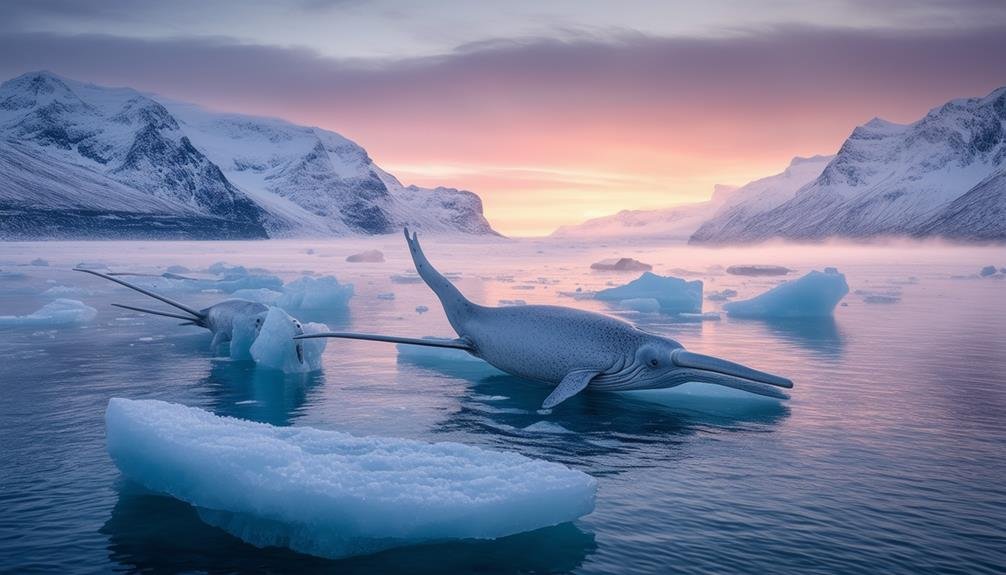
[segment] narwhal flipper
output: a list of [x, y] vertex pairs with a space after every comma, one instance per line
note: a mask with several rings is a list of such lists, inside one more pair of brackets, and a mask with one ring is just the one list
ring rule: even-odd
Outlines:
[[474, 348], [466, 341], [462, 339], [434, 339], [412, 338], [374, 334], [346, 332], [324, 332], [310, 334], [296, 335], [293, 339], [328, 338], [336, 338], [351, 339], [397, 343], [412, 345], [458, 349], [474, 353]]
[[553, 391], [544, 401], [542, 405], [542, 409], [549, 409], [559, 404], [569, 398], [577, 394], [587, 387], [591, 379], [598, 375], [600, 372], [589, 370], [577, 370], [567, 374]]
[[92, 270], [77, 268], [73, 270], [94, 275], [116, 283], [168, 304], [191, 315], [191, 318], [186, 318], [197, 322], [201, 321], [205, 318], [202, 313], [181, 303], [171, 299], [112, 276]]

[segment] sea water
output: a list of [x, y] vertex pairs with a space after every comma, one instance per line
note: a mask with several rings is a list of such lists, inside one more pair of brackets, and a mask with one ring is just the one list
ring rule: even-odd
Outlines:
[[[501, 301], [568, 305], [614, 314], [701, 351], [785, 376], [796, 382], [789, 402], [765, 401], [707, 388], [622, 394], [582, 393], [549, 412], [538, 412], [550, 389], [500, 373], [482, 362], [399, 351], [389, 343], [329, 340], [320, 371], [288, 375], [211, 351], [209, 333], [168, 318], [144, 316], [107, 305], [114, 302], [157, 308], [161, 303], [70, 268], [79, 263], [153, 274], [178, 264], [197, 273], [218, 262], [263, 269], [289, 283], [305, 275], [332, 276], [355, 287], [347, 309], [297, 311], [300, 321], [325, 323], [330, 329], [402, 335], [454, 337], [436, 299], [424, 284], [391, 279], [411, 277], [411, 263], [400, 236], [365, 240], [237, 242], [60, 242], [0, 244], [0, 316], [28, 316], [58, 298], [72, 298], [98, 310], [98, 317], [80, 324], [0, 325], [0, 572], [228, 572], [241, 571], [375, 573], [655, 572], [1000, 573], [1006, 564], [1006, 460], [1006, 280], [976, 277], [983, 265], [1006, 266], [1006, 249], [935, 246], [706, 248], [649, 244], [421, 238], [430, 260], [476, 302], [494, 306]], [[199, 511], [180, 501], [141, 489], [122, 478], [106, 451], [104, 413], [109, 397], [163, 400], [278, 426], [297, 425], [370, 436], [456, 442], [558, 462], [598, 479], [596, 511], [578, 521], [496, 540], [419, 545], [335, 561], [303, 555], [282, 547], [256, 548], [201, 520]], [[655, 273], [703, 282], [706, 294], [733, 288], [743, 300], [817, 268], [837, 267], [851, 288], [831, 318], [809, 320], [697, 319], [612, 306], [586, 294], [632, 281], [639, 273], [597, 272], [589, 263], [610, 257], [631, 257], [653, 265]], [[723, 270], [732, 264], [777, 264], [795, 270], [785, 277], [734, 277]], [[170, 294], [195, 308], [229, 296], [210, 287]], [[385, 253], [384, 263], [347, 263], [345, 257], [371, 248]], [[720, 311], [724, 302], [703, 301], [703, 312]], [[28, 265], [39, 257], [49, 266]]]

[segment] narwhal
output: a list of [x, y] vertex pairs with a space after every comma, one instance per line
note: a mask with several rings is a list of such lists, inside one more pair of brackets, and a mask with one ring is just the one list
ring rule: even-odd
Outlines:
[[686, 351], [681, 344], [671, 339], [643, 331], [625, 321], [598, 313], [561, 306], [537, 305], [490, 307], [474, 304], [431, 265], [421, 249], [416, 233], [411, 236], [406, 228], [405, 235], [417, 272], [437, 296], [458, 339], [434, 340], [359, 333], [336, 332], [300, 335], [295, 339], [322, 337], [345, 338], [460, 349], [482, 359], [499, 369], [515, 376], [556, 386], [541, 406], [550, 409], [587, 388], [606, 391], [671, 388], [688, 382], [706, 382], [777, 398], [789, 398], [780, 388], [791, 388], [794, 384], [788, 379], [714, 357]]
[[[116, 283], [168, 304], [183, 313], [151, 309], [116, 303], [110, 305], [128, 310], [183, 320], [182, 325], [192, 325], [208, 329], [212, 333], [211, 349], [216, 350], [221, 343], [229, 342], [232, 338], [236, 322], [245, 318], [254, 318], [256, 334], [261, 329], [269, 307], [262, 303], [236, 298], [224, 300], [201, 310], [197, 310], [184, 304], [113, 276], [90, 269], [74, 268], [74, 270], [94, 275]], [[299, 320], [291, 318], [297, 334], [303, 334], [303, 326]], [[296, 351], [299, 362], [304, 363], [303, 347], [301, 344], [296, 344]]]

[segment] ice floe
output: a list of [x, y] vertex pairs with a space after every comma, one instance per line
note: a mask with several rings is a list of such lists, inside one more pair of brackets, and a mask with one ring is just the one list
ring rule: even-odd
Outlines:
[[285, 546], [300, 552], [330, 558], [366, 554], [404, 545], [455, 539], [491, 539], [568, 522], [594, 510], [596, 479], [560, 464], [454, 443], [429, 443], [405, 439], [366, 437], [304, 427], [282, 427], [218, 416], [199, 409], [152, 400], [138, 401], [112, 398], [106, 412], [107, 449], [118, 468], [128, 478], [153, 491], [165, 493], [196, 507], [202, 520], [257, 546]]
[[667, 313], [701, 313], [703, 283], [699, 280], [687, 281], [683, 279], [667, 276], [660, 276], [646, 271], [638, 278], [624, 285], [599, 291], [594, 294], [595, 298], [604, 301], [611, 301], [618, 302], [643, 298], [657, 300], [660, 310]]
[[723, 308], [730, 316], [741, 317], [792, 318], [795, 317], [823, 317], [832, 315], [834, 309], [839, 302], [849, 291], [845, 276], [833, 268], [825, 268], [825, 272], [813, 271], [797, 279], [785, 282], [756, 297], [747, 300], [725, 303]]
[[275, 302], [278, 306], [291, 311], [304, 310], [323, 310], [330, 311], [347, 309], [349, 299], [354, 295], [354, 288], [352, 284], [341, 283], [333, 276], [314, 277], [304, 276], [299, 279], [289, 283], [282, 288], [282, 296]]
[[602, 260], [591, 264], [591, 269], [605, 271], [648, 271], [652, 270], [652, 266], [632, 258], [623, 257], [621, 258], [614, 258]]
[[59, 298], [45, 305], [31, 314], [20, 316], [6, 315], [0, 317], [0, 327], [49, 327], [84, 324], [93, 320], [97, 315], [97, 310], [77, 300], [63, 298]]
[[350, 255], [351, 256], [346, 257], [346, 261], [352, 263], [379, 263], [385, 261], [383, 253], [379, 250], [374, 249]]
[[327, 343], [325, 338], [294, 340], [294, 336], [300, 333], [296, 325], [301, 325], [303, 333], [309, 334], [329, 331], [325, 324], [317, 323], [300, 323], [281, 309], [272, 306], [266, 315], [258, 332], [249, 348], [249, 355], [258, 365], [280, 370], [286, 373], [303, 373], [320, 369], [322, 364], [322, 356]]

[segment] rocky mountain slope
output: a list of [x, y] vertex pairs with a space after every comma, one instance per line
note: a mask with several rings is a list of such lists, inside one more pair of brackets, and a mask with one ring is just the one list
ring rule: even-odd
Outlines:
[[0, 238], [251, 238], [391, 233], [406, 225], [429, 232], [481, 234], [495, 233], [483, 216], [481, 201], [475, 194], [448, 188], [425, 189], [405, 186], [375, 165], [363, 148], [334, 132], [294, 125], [281, 120], [210, 112], [189, 104], [155, 100], [132, 89], [99, 87], [40, 72], [23, 75], [0, 85], [0, 174], [7, 183], [0, 187]]
[[923, 119], [905, 126], [876, 119], [856, 128], [818, 178], [797, 191], [791, 199], [774, 206], [706, 223], [690, 238], [692, 243], [746, 243], [778, 238], [813, 242], [833, 237], [861, 239], [887, 236], [944, 237], [967, 241], [1006, 240], [1006, 231], [1002, 219], [1006, 180], [1002, 177], [1006, 161], [1006, 86], [982, 98], [956, 99], [930, 111]]

